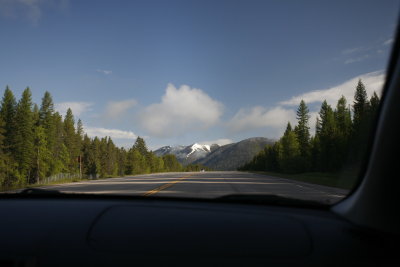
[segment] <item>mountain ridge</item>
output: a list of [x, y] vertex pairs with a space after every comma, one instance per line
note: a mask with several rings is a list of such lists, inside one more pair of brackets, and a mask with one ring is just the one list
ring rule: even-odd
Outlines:
[[176, 156], [179, 162], [180, 162], [184, 165], [193, 164], [200, 164], [215, 170], [235, 170], [239, 167], [248, 162], [268, 144], [273, 144], [275, 140], [263, 137], [252, 137], [233, 143], [221, 146], [217, 144], [207, 145], [203, 145], [196, 143], [186, 146], [181, 145], [175, 146], [165, 146], [153, 151], [158, 156], [162, 156], [168, 154], [172, 154]]

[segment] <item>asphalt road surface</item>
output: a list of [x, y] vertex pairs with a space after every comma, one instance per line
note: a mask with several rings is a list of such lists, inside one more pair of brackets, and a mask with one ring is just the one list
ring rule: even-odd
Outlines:
[[122, 195], [135, 195], [153, 197], [161, 196], [166, 197], [214, 198], [226, 195], [235, 194], [269, 194], [300, 199], [311, 200], [315, 200], [328, 203], [336, 202], [346, 196], [348, 190], [300, 182], [288, 179], [279, 178], [265, 175], [242, 172], [195, 172], [181, 173], [162, 173], [131, 176], [120, 178], [115, 178], [87, 181], [50, 186], [44, 186], [39, 188], [56, 190], [67, 193], [115, 194]]

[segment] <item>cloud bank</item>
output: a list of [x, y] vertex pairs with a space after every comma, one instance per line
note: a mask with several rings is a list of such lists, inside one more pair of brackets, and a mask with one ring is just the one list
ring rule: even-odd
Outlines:
[[234, 141], [230, 139], [226, 138], [221, 138], [223, 139], [219, 139], [210, 141], [203, 141], [199, 142], [200, 144], [207, 145], [217, 144], [221, 146], [233, 143]]
[[112, 138], [113, 139], [136, 139], [137, 137], [138, 136], [131, 131], [125, 131], [117, 129], [110, 129], [98, 127], [88, 127], [84, 126], [84, 132], [90, 137], [104, 137], [108, 136]]
[[227, 124], [228, 129], [233, 132], [238, 132], [249, 131], [260, 128], [273, 127], [271, 128], [283, 129], [286, 125], [289, 120], [293, 124], [296, 120], [296, 115], [294, 109], [286, 109], [280, 106], [275, 107], [271, 108], [267, 108], [260, 106], [256, 106], [251, 108], [241, 108], [233, 117]]
[[168, 84], [166, 91], [162, 98], [160, 103], [153, 104], [145, 108], [140, 117], [140, 122], [143, 128], [152, 135], [159, 137], [167, 137], [179, 135], [191, 131], [195, 131], [200, 129], [204, 130], [216, 124], [219, 120], [223, 112], [223, 104], [213, 99], [200, 89], [192, 88], [187, 85], [183, 85], [177, 89], [173, 84]]
[[107, 104], [105, 112], [105, 118], [108, 119], [113, 120], [117, 119], [123, 115], [128, 110], [133, 107], [138, 103], [135, 99], [126, 99], [128, 100], [118, 101], [111, 101]]
[[355, 89], [359, 79], [361, 79], [365, 86], [368, 95], [371, 96], [374, 91], [379, 95], [383, 92], [382, 91], [385, 79], [385, 75], [383, 71], [376, 71], [357, 76], [341, 84], [325, 89], [318, 90], [307, 92], [303, 94], [295, 96], [287, 100], [283, 101], [278, 104], [282, 105], [291, 106], [298, 106], [302, 98], [307, 104], [312, 103], [321, 103], [325, 100], [331, 105], [335, 105], [338, 100], [343, 94], [349, 102], [353, 100], [354, 96]]
[[61, 115], [65, 115], [69, 107], [72, 111], [74, 115], [79, 116], [85, 112], [91, 110], [91, 106], [93, 106], [93, 103], [87, 102], [60, 102], [62, 103], [57, 103], [55, 104], [55, 108]]

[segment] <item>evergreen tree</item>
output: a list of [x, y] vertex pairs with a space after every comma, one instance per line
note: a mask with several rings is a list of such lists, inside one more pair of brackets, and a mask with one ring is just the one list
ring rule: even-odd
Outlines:
[[85, 134], [82, 141], [82, 158], [81, 162], [82, 166], [82, 173], [88, 176], [92, 175], [91, 174], [91, 170], [90, 167], [91, 163], [90, 159], [92, 158], [91, 155], [91, 139]]
[[134, 149], [138, 150], [140, 154], [144, 156], [147, 155], [148, 151], [146, 144], [144, 140], [144, 139], [139, 136], [138, 136], [133, 146]]
[[87, 168], [87, 174], [94, 178], [98, 178], [100, 174], [101, 170], [101, 164], [99, 159], [100, 157], [100, 141], [96, 136], [92, 141], [90, 145], [88, 161]]
[[57, 174], [61, 172], [69, 172], [68, 169], [69, 158], [70, 158], [69, 152], [64, 142], [64, 127], [62, 117], [58, 112], [55, 112], [52, 117], [52, 123], [54, 127], [54, 136], [51, 138], [54, 139], [54, 147], [50, 150], [52, 154], [52, 159], [50, 162], [50, 171], [49, 169], [50, 174]]
[[310, 117], [309, 110], [307, 106], [303, 100], [301, 100], [300, 104], [297, 111], [297, 117], [298, 123], [295, 128], [295, 132], [299, 143], [300, 149], [299, 168], [303, 171], [310, 169], [310, 142], [310, 135], [308, 122]]
[[335, 116], [336, 124], [338, 132], [347, 137], [351, 134], [352, 121], [351, 118], [350, 110], [347, 106], [347, 102], [346, 98], [343, 96], [338, 100], [334, 116]]
[[70, 157], [68, 164], [68, 168], [71, 173], [78, 173], [78, 167], [79, 167], [78, 163], [79, 151], [75, 129], [75, 124], [74, 117], [70, 108], [68, 108], [64, 121], [63, 125], [64, 127], [64, 143], [68, 150]]
[[125, 149], [123, 148], [119, 148], [118, 151], [117, 155], [118, 165], [118, 175], [120, 176], [124, 176], [126, 172], [127, 157], [127, 153]]
[[145, 156], [142, 155], [139, 151], [139, 150], [133, 148], [130, 152], [130, 156], [129, 158], [132, 168], [131, 166], [132, 171], [131, 174], [137, 174], [146, 173], [148, 172], [148, 168], [146, 165], [146, 161]]
[[16, 108], [17, 104], [16, 105], [16, 100], [12, 91], [7, 86], [4, 93], [1, 104], [0, 112], [0, 116], [4, 124], [3, 127], [4, 131], [3, 136], [4, 134], [4, 153], [10, 153], [14, 152], [13, 149], [14, 145], [15, 121]]
[[354, 164], [354, 168], [358, 169], [366, 152], [367, 147], [365, 144], [368, 142], [371, 124], [372, 120], [371, 121], [370, 110], [371, 110], [366, 91], [365, 87], [360, 80], [356, 88], [353, 105], [353, 132], [351, 140], [353, 144], [352, 155], [352, 164]]
[[335, 168], [334, 160], [333, 160], [336, 154], [336, 146], [335, 139], [337, 135], [336, 130], [335, 118], [334, 113], [330, 105], [329, 106], [325, 100], [321, 106], [319, 114], [320, 119], [318, 128], [320, 128], [316, 136], [319, 143], [319, 153], [320, 153], [317, 157], [318, 161], [317, 165], [319, 170], [326, 171], [331, 171]]
[[8, 164], [9, 163], [9, 159], [7, 155], [4, 150], [4, 139], [5, 141], [4, 132], [5, 132], [4, 128], [5, 122], [4, 124], [3, 119], [0, 115], [0, 187], [5, 186], [3, 187], [7, 186], [12, 183], [9, 173], [10, 172]]
[[15, 118], [15, 152], [14, 156], [18, 164], [18, 168], [24, 180], [20, 181], [22, 184], [28, 181], [30, 174], [30, 169], [32, 165], [32, 160], [34, 152], [33, 128], [34, 124], [33, 117], [32, 106], [31, 93], [29, 87], [24, 90], [21, 98], [17, 106]]
[[[55, 148], [57, 140], [56, 130], [56, 126], [54, 122], [54, 104], [50, 93], [46, 91], [42, 99], [42, 100], [39, 112], [39, 125], [43, 127], [46, 144], [47, 149], [52, 152]], [[52, 173], [48, 173], [49, 175]]]
[[83, 124], [81, 120], [79, 118], [77, 125], [76, 140], [76, 144], [77, 148], [76, 149], [78, 153], [78, 158], [79, 172], [80, 178], [83, 172], [82, 165], [82, 156], [83, 158], [82, 151], [82, 146], [84, 135]]
[[282, 170], [285, 172], [298, 172], [299, 170], [299, 166], [298, 162], [300, 154], [300, 146], [295, 133], [292, 129], [291, 125], [289, 122], [282, 138], [280, 139], [280, 143], [282, 147], [282, 152], [280, 162], [281, 167], [282, 165]]
[[370, 99], [370, 116], [372, 121], [375, 120], [378, 113], [379, 108], [380, 100], [376, 92], [374, 92]]
[[349, 145], [349, 141], [351, 136], [352, 128], [352, 122], [351, 117], [350, 110], [347, 106], [347, 102], [346, 97], [342, 96], [337, 103], [336, 109], [334, 113], [336, 126], [336, 144], [337, 152], [334, 158], [334, 164], [336, 168], [341, 168], [348, 159]]
[[165, 171], [170, 172], [176, 171], [180, 171], [182, 170], [182, 166], [178, 161], [175, 156], [176, 155], [167, 154], [169, 155], [165, 155], [162, 157], [164, 164]]
[[48, 91], [46, 91], [42, 99], [42, 100], [39, 113], [40, 121], [41, 125], [44, 125], [48, 127], [51, 123], [51, 118], [54, 112], [54, 104], [51, 95]]
[[31, 182], [35, 183], [39, 181], [49, 175], [49, 167], [50, 169], [49, 163], [52, 159], [52, 156], [47, 146], [47, 141], [45, 131], [43, 127], [39, 125], [34, 127], [34, 151], [33, 156], [32, 167]]
[[357, 134], [361, 129], [364, 123], [365, 117], [365, 115], [368, 109], [368, 102], [367, 93], [364, 85], [360, 79], [356, 88], [353, 105], [353, 117], [354, 129]]

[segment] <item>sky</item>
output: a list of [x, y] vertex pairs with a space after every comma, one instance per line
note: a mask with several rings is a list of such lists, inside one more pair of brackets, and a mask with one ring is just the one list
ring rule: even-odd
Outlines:
[[324, 98], [333, 106], [342, 94], [351, 104], [358, 79], [362, 79], [370, 96], [373, 91], [381, 92], [398, 18], [399, 1], [384, 0], [338, 1], [255, 1], [210, 1], [157, 1], [153, 0], [141, 1], [15, 0], [0, 0], [0, 87], [3, 91], [8, 84], [18, 99], [28, 85], [32, 91], [34, 102], [39, 104], [45, 91], [50, 91], [57, 111], [63, 114], [71, 107], [76, 120], [81, 119], [88, 136], [110, 136], [118, 146], [131, 147], [137, 136], [144, 137], [149, 148], [153, 150], [165, 145], [189, 145], [195, 143], [209, 144], [213, 143], [224, 144], [258, 136], [279, 139], [288, 121], [296, 124], [295, 111], [302, 98], [310, 108], [310, 128], [314, 130], [317, 113]]

